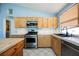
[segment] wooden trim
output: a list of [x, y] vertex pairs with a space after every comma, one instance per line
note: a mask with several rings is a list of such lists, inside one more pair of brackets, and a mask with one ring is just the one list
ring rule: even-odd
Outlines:
[[72, 21], [76, 19], [78, 19], [78, 17], [74, 17], [76, 18], [71, 19], [61, 23], [61, 24], [66, 23]]

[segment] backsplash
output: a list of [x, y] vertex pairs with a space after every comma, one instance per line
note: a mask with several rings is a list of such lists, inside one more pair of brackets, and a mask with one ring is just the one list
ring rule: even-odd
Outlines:
[[[79, 27], [75, 27], [75, 28], [68, 29], [68, 33], [71, 34], [79, 36]], [[66, 30], [62, 30], [62, 33], [66, 33]]]
[[45, 34], [43, 35], [52, 34], [54, 33], [54, 29], [53, 28], [49, 29], [51, 28], [43, 28], [38, 30], [38, 34], [43, 34], [41, 35]]
[[22, 28], [18, 29], [14, 30], [14, 32], [9, 33], [12, 35], [22, 35], [27, 33], [28, 32], [27, 29], [20, 29]]
[[[40, 28], [42, 29], [38, 29], [38, 34], [42, 34], [46, 35], [49, 34], [53, 34], [55, 32], [53, 28], [49, 29], [51, 28]], [[12, 32], [11, 35], [23, 35], [27, 33], [28, 31], [28, 29], [23, 29], [19, 28], [21, 29], [16, 29], [15, 32]]]

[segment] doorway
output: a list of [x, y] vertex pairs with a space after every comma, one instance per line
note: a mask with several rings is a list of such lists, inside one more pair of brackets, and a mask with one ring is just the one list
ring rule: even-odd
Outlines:
[[9, 38], [10, 36], [10, 21], [8, 20], [6, 20], [6, 38]]

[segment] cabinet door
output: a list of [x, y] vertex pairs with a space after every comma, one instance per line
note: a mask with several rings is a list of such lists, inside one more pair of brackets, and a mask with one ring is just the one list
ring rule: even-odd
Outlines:
[[43, 28], [47, 28], [48, 26], [48, 18], [44, 17], [43, 18]]
[[26, 17], [27, 19], [27, 21], [37, 21], [37, 18], [39, 17]]
[[60, 25], [62, 28], [66, 27], [70, 28], [71, 27], [76, 27], [78, 24], [78, 20], [77, 19], [63, 23]]
[[15, 28], [25, 28], [26, 26], [26, 18], [24, 17], [14, 17]]
[[57, 17], [53, 17], [53, 27], [56, 28], [58, 27], [58, 18]]
[[55, 47], [56, 55], [59, 56], [61, 55], [61, 40], [57, 38], [54, 39], [56, 39], [55, 42]]
[[78, 16], [79, 10], [78, 11], [79, 7], [77, 3], [76, 5], [75, 5], [69, 9], [61, 15], [60, 14], [60, 18], [61, 24], [60, 25], [62, 28], [66, 27], [70, 28], [74, 27], [79, 26], [79, 22], [78, 18], [79, 18]]
[[27, 17], [28, 20], [26, 21], [33, 21], [34, 18], [32, 17]]
[[54, 51], [55, 42], [54, 37], [52, 37], [51, 40], [51, 47]]
[[51, 42], [51, 46], [56, 55], [59, 56], [61, 55], [61, 40], [59, 38], [53, 37], [52, 36]]
[[16, 49], [16, 53], [12, 54], [15, 56], [23, 56], [23, 53], [24, 41], [23, 41], [19, 42], [19, 43], [15, 45]]
[[24, 46], [23, 45], [21, 46], [17, 49], [16, 53], [14, 53], [14, 56], [23, 56], [23, 48]]
[[48, 19], [48, 28], [53, 28], [53, 18], [51, 17], [49, 18]]
[[38, 36], [38, 47], [51, 47], [51, 37], [49, 36], [44, 35], [46, 36]]
[[75, 5], [63, 13], [60, 17], [61, 23], [69, 20], [74, 18], [78, 17], [78, 4]]
[[38, 17], [38, 28], [43, 28], [43, 18], [42, 17]]

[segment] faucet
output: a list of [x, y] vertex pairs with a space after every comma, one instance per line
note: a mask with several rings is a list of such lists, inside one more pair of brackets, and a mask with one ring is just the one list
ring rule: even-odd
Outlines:
[[71, 35], [73, 38], [73, 33], [74, 31], [72, 30]]
[[67, 27], [65, 27], [66, 31], [66, 36], [68, 36], [69, 35]]

